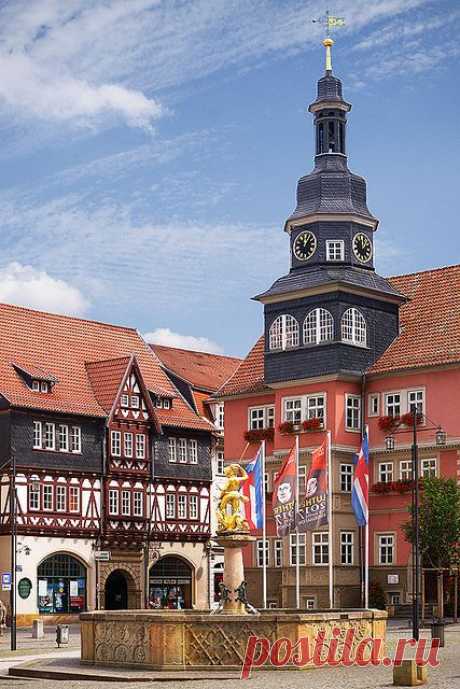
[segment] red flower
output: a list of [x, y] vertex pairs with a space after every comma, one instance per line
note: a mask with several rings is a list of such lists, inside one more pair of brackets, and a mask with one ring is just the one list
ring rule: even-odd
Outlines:
[[303, 425], [303, 429], [306, 431], [312, 431], [317, 430], [322, 428], [323, 424], [322, 419], [318, 417], [314, 417], [304, 421], [302, 425]]
[[385, 432], [390, 432], [394, 430], [398, 426], [400, 422], [400, 418], [398, 416], [392, 417], [394, 416], [383, 416], [378, 419], [378, 423], [379, 429]]
[[267, 428], [265, 429], [257, 429], [249, 430], [244, 433], [244, 437], [247, 442], [251, 444], [255, 444], [260, 442], [263, 440], [273, 440], [274, 436], [274, 428]]
[[287, 421], [282, 423], [281, 423], [278, 428], [281, 434], [293, 433], [294, 429], [294, 425], [291, 421]]

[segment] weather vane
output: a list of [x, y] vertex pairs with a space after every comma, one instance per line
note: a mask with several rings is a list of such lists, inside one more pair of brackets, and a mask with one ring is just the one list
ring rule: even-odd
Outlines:
[[331, 48], [334, 44], [333, 40], [330, 36], [331, 29], [339, 28], [345, 26], [345, 19], [342, 17], [333, 16], [330, 13], [327, 9], [325, 15], [317, 19], [312, 20], [312, 23], [317, 23], [325, 26], [326, 34], [326, 38], [322, 41], [326, 49], [326, 71], [332, 72], [332, 65]]

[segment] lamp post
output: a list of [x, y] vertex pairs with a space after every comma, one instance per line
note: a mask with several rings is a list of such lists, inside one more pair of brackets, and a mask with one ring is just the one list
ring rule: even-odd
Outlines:
[[11, 580], [10, 599], [11, 621], [11, 627], [10, 646], [12, 651], [15, 651], [17, 646], [16, 641], [16, 573], [17, 545], [17, 514], [16, 491], [16, 462], [15, 451], [12, 455], [10, 505], [11, 531]]
[[[422, 430], [417, 428], [421, 419], [426, 419], [432, 423], [430, 419], [417, 410], [417, 406], [413, 405], [410, 410], [412, 431], [411, 460], [412, 458], [412, 499], [411, 504], [413, 537], [412, 552], [412, 576], [413, 584], [412, 589], [414, 593], [412, 609], [412, 637], [418, 641], [420, 633], [420, 613], [419, 609], [420, 593], [420, 540], [419, 507], [420, 497], [419, 488], [419, 465], [418, 431], [435, 431], [435, 440], [437, 448], [445, 446], [447, 438], [446, 432], [438, 425], [425, 426]], [[385, 438], [385, 446], [387, 450], [395, 450], [395, 445], [394, 433], [408, 432], [404, 428], [400, 428], [401, 423], [396, 423], [393, 432]]]

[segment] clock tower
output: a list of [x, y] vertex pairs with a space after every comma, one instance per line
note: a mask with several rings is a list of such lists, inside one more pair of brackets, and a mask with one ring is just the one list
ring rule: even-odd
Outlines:
[[297, 187], [297, 203], [284, 228], [290, 239], [290, 272], [277, 280], [267, 291], [254, 298], [264, 303], [265, 331], [265, 379], [267, 383], [294, 381], [325, 375], [360, 376], [383, 352], [397, 335], [399, 328], [399, 306], [405, 300], [374, 268], [374, 236], [379, 222], [367, 208], [366, 181], [349, 170], [346, 144], [347, 118], [352, 106], [344, 100], [341, 81], [333, 74], [331, 56], [332, 39], [327, 38], [322, 42], [326, 49], [326, 71], [318, 82], [316, 99], [308, 108], [314, 118], [315, 134], [314, 170], [299, 180]]

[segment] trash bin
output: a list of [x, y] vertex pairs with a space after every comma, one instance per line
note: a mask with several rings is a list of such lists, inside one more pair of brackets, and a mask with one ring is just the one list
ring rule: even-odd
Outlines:
[[67, 645], [69, 642], [69, 625], [61, 624], [62, 625], [57, 625], [56, 630], [56, 642], [58, 647], [61, 647], [61, 645]]
[[445, 647], [445, 622], [439, 618], [438, 620], [434, 620], [431, 626], [431, 635], [432, 639], [439, 638], [440, 642], [440, 647]]

